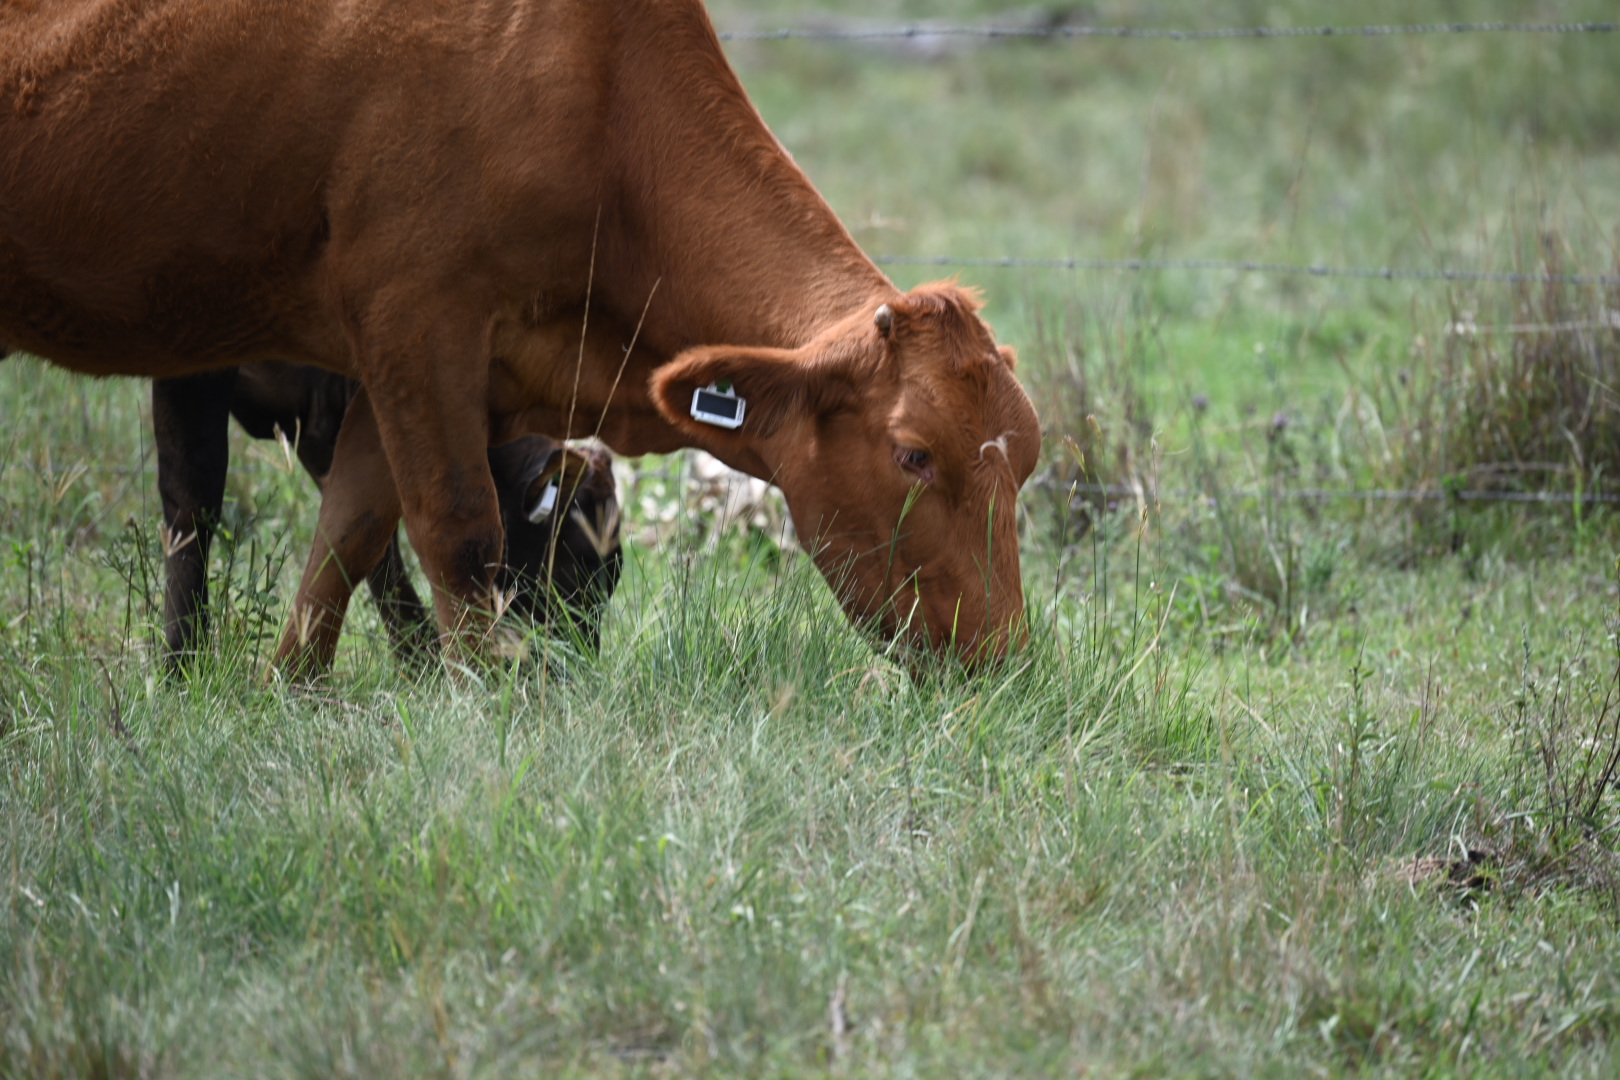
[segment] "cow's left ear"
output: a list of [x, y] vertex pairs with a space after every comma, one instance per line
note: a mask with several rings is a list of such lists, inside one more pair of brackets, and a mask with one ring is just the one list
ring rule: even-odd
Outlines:
[[[650, 387], [658, 408], [669, 422], [700, 444], [719, 447], [744, 445], [772, 436], [788, 420], [826, 413], [845, 401], [857, 390], [853, 375], [845, 366], [808, 356], [803, 351], [758, 347], [714, 346], [688, 350], [654, 372]], [[700, 417], [708, 410], [694, 400], [698, 391], [717, 387], [743, 401], [741, 424], [735, 428]]]
[[531, 435], [491, 449], [489, 455], [493, 474], [499, 491], [516, 493], [522, 513], [531, 521], [538, 522], [551, 514], [557, 506], [569, 502], [591, 471], [590, 461], [580, 452], [544, 436]]
[[529, 434], [490, 448], [488, 454], [493, 477], [498, 489], [528, 492], [530, 488], [553, 475], [560, 468], [564, 444], [545, 436], [536, 434]]

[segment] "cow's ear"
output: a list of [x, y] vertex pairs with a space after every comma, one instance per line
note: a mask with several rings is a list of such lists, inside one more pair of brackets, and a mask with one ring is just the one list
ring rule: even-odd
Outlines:
[[546, 436], [530, 435], [493, 448], [488, 453], [498, 491], [516, 493], [522, 514], [531, 521], [543, 520], [561, 503], [567, 502], [589, 471], [589, 464], [581, 454]]
[[572, 505], [580, 488], [589, 478], [591, 467], [589, 460], [577, 450], [560, 446], [548, 455], [542, 467], [534, 474], [525, 491], [523, 510], [529, 521], [537, 523], [546, 519], [561, 508]]
[[[805, 356], [803, 351], [750, 347], [719, 346], [691, 349], [655, 371], [650, 384], [657, 407], [668, 421], [702, 445], [738, 444], [771, 437], [790, 419], [821, 414], [836, 408], [855, 391], [854, 377], [841, 366]], [[735, 429], [702, 416], [707, 410], [695, 398], [699, 390], [718, 388], [742, 401], [742, 423]]]
[[535, 434], [529, 434], [490, 448], [488, 454], [494, 480], [498, 488], [514, 490], [526, 490], [545, 476], [552, 474], [560, 467], [563, 444], [546, 436]]
[[530, 522], [539, 522], [549, 517], [564, 500], [562, 490], [565, 484], [562, 472], [567, 456], [566, 450], [558, 445], [542, 458], [535, 462], [536, 467], [527, 475], [521, 507], [524, 515]]

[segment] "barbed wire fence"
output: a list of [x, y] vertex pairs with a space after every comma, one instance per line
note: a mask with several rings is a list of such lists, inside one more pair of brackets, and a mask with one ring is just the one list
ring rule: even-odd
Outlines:
[[[1620, 21], [1522, 22], [1499, 20], [1392, 24], [1168, 28], [1049, 23], [1030, 25], [970, 25], [923, 23], [887, 26], [815, 26], [719, 30], [722, 42], [818, 42], [887, 43], [950, 39], [988, 42], [1114, 40], [1156, 42], [1267, 41], [1479, 35], [1612, 35], [1620, 32]], [[879, 265], [1112, 273], [1175, 272], [1445, 284], [1567, 285], [1620, 287], [1620, 273], [1505, 271], [1460, 267], [1378, 267], [1203, 258], [1122, 258], [884, 253], [873, 257]], [[1215, 494], [1190, 488], [1162, 490], [1146, 485], [1066, 482], [1050, 476], [1037, 476], [1030, 485], [1076, 497], [1184, 502], [1270, 498], [1309, 502], [1433, 502], [1579, 506], [1620, 505], [1620, 494], [1592, 491], [1573, 492], [1443, 488], [1352, 488], [1234, 489]], [[1605, 310], [1593, 321], [1494, 326], [1452, 325], [1446, 331], [1462, 335], [1509, 333], [1620, 332], [1620, 311]], [[147, 454], [138, 465], [26, 465], [48, 486], [74, 472], [127, 479], [148, 475], [154, 467]]]

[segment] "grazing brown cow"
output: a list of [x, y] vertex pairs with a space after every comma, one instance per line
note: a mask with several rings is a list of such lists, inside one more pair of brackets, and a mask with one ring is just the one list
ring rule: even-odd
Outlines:
[[[231, 415], [256, 439], [289, 438], [303, 467], [320, 484], [330, 469], [341, 420], [359, 384], [321, 369], [268, 362], [197, 375], [153, 380], [152, 398], [159, 485], [168, 540], [165, 622], [170, 667], [178, 668], [206, 632], [208, 552], [222, 506], [229, 454], [226, 428]], [[617, 584], [621, 563], [616, 488], [609, 455], [599, 450], [573, 451], [544, 436], [527, 436], [488, 451], [504, 527], [505, 554], [495, 582], [515, 614], [546, 626], [566, 623], [584, 644], [598, 647], [602, 609]], [[395, 534], [377, 565], [364, 574], [395, 652], [403, 661], [416, 662], [434, 639], [424, 607], [411, 584]], [[535, 503], [554, 476], [562, 481], [542, 514]]]
[[[531, 429], [564, 438], [593, 431], [627, 455], [694, 445], [783, 489], [798, 530], [852, 618], [965, 657], [998, 656], [1023, 633], [1014, 500], [1039, 455], [1037, 417], [968, 293], [947, 284], [901, 293], [866, 257], [751, 107], [698, 0], [284, 0], [59, 0], [0, 5], [0, 337], [83, 373], [177, 375], [271, 357], [313, 363], [360, 379], [367, 408], [350, 411], [323, 503], [323, 536], [341, 548], [377, 548], [388, 533], [359, 506], [388, 503], [386, 474], [431, 584], [441, 626], [476, 638], [503, 532], [485, 447]], [[321, 662], [311, 624], [337, 619], [306, 574], [287, 659]], [[748, 403], [735, 431], [694, 418], [694, 393], [721, 380]], [[324, 526], [359, 527], [362, 543]]]

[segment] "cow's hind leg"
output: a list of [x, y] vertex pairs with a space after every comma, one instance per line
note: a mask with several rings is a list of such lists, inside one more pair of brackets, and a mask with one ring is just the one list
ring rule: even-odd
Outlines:
[[363, 389], [352, 401], [336, 443], [332, 467], [325, 481], [314, 543], [275, 662], [277, 669], [294, 676], [309, 677], [328, 671], [334, 657], [346, 610], [357, 581], [368, 576], [383, 560], [400, 519], [400, 506], [390, 469]]
[[168, 667], [175, 673], [194, 656], [208, 628], [207, 568], [212, 536], [221, 511], [228, 464], [228, 422], [231, 394], [238, 372], [233, 368], [224, 371], [155, 380], [152, 385], [153, 424], [158, 463], [158, 482], [164, 519], [166, 559], [165, 628]]
[[396, 530], [390, 539], [383, 558], [367, 575], [367, 582], [397, 660], [403, 665], [416, 667], [433, 654], [436, 640], [429, 613], [411, 583]]

